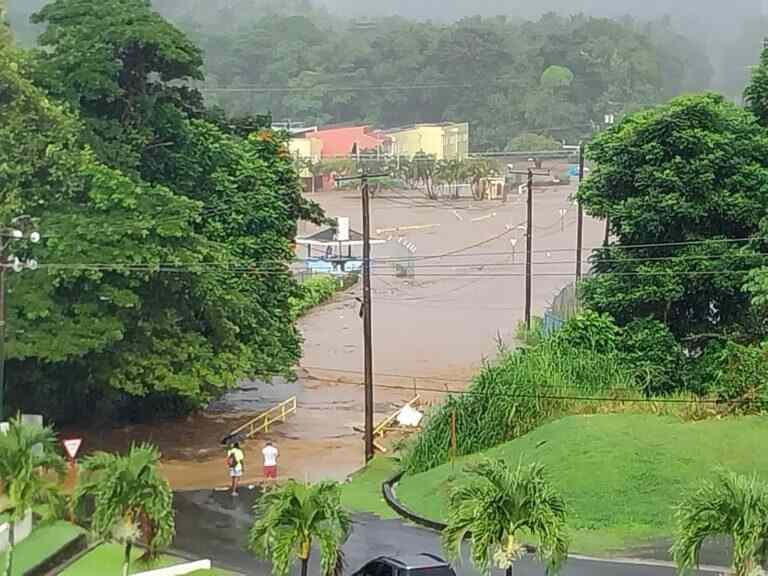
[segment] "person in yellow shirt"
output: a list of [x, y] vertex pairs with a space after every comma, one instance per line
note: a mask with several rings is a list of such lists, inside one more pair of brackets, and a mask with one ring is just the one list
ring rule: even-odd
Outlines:
[[231, 481], [231, 492], [233, 496], [237, 496], [239, 483], [244, 471], [244, 454], [240, 447], [239, 442], [235, 442], [228, 451], [227, 456], [227, 464]]

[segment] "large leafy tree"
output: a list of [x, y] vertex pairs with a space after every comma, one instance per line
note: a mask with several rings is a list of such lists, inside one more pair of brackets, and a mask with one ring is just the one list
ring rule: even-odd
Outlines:
[[180, 86], [179, 81], [200, 78], [200, 53], [186, 37], [156, 14], [144, 0], [98, 3], [75, 0], [57, 0], [43, 9], [35, 19], [49, 26], [41, 39], [48, 50], [34, 60], [34, 77], [52, 94], [69, 102], [84, 120], [84, 127], [42, 94], [8, 64], [3, 70], [15, 88], [1, 104], [3, 149], [0, 154], [10, 169], [0, 175], [6, 213], [23, 211], [36, 217], [48, 241], [35, 255], [47, 265], [45, 272], [22, 279], [30, 286], [10, 302], [12, 391], [16, 402], [64, 417], [85, 404], [80, 399], [118, 401], [144, 398], [183, 407], [200, 406], [246, 377], [287, 372], [300, 356], [300, 340], [289, 313], [289, 299], [296, 289], [288, 270], [298, 218], [319, 219], [320, 210], [302, 199], [295, 170], [281, 138], [268, 131], [250, 133], [258, 126], [203, 112], [197, 92]]
[[60, 511], [62, 502], [56, 479], [61, 480], [66, 468], [63, 458], [56, 452], [56, 439], [52, 429], [26, 425], [18, 417], [10, 420], [8, 430], [0, 433], [0, 513], [8, 516], [10, 522], [9, 543], [1, 573], [7, 576], [13, 574], [13, 560], [15, 541], [15, 524], [23, 519], [26, 514], [35, 507], [47, 517], [56, 517]]
[[711, 338], [733, 337], [746, 341], [758, 340], [767, 332], [763, 316], [752, 306], [750, 295], [743, 287], [750, 271], [766, 262], [757, 245], [748, 239], [759, 236], [761, 223], [768, 213], [768, 168], [764, 162], [768, 148], [768, 136], [752, 115], [714, 94], [677, 98], [666, 105], [632, 115], [613, 129], [599, 136], [588, 151], [597, 166], [578, 193], [589, 214], [610, 220], [611, 244], [593, 255], [595, 276], [584, 283], [584, 296], [589, 307], [612, 315], [621, 326], [641, 317], [662, 321], [690, 351], [699, 350]]
[[157, 148], [168, 144], [156, 139], [157, 126], [181, 122], [185, 112], [202, 112], [202, 102], [198, 92], [172, 83], [180, 81], [202, 80], [202, 55], [200, 50], [181, 32], [152, 10], [149, 0], [108, 0], [97, 2], [89, 0], [54, 0], [31, 18], [34, 22], [47, 27], [38, 41], [46, 50], [38, 56], [35, 79], [53, 95], [71, 102], [86, 120], [90, 129], [87, 135], [102, 160], [127, 171], [140, 170], [142, 157], [153, 155]]
[[677, 511], [677, 534], [672, 551], [676, 562], [682, 571], [686, 572], [699, 566], [700, 550], [709, 537], [729, 536], [733, 542], [733, 568], [735, 576], [755, 576], [763, 573], [761, 568], [768, 559], [768, 483], [755, 476], [744, 476], [733, 473], [720, 472], [716, 479], [704, 481], [695, 491], [685, 497]]
[[319, 546], [321, 569], [322, 574], [328, 576], [340, 576], [343, 570], [343, 556], [341, 549], [351, 530], [351, 520], [349, 514], [342, 508], [340, 486], [334, 482], [326, 482], [310, 485], [290, 481], [286, 484], [269, 491], [256, 503], [254, 510], [256, 519], [249, 536], [249, 543], [252, 550], [262, 557], [271, 560], [274, 576], [287, 576], [296, 558], [301, 562], [301, 575], [306, 576], [314, 542]]
[[101, 539], [116, 541], [124, 546], [123, 576], [129, 575], [132, 549], [137, 542], [147, 546], [147, 556], [153, 556], [161, 549], [170, 545], [175, 534], [173, 504], [173, 495], [169, 484], [158, 472], [160, 457], [158, 450], [150, 445], [133, 445], [125, 456], [99, 452], [86, 458], [80, 465], [80, 478], [74, 496], [75, 509], [82, 513], [92, 504], [90, 527], [94, 535]]
[[443, 546], [452, 559], [460, 558], [462, 541], [466, 538], [470, 540], [472, 564], [486, 576], [490, 574], [492, 563], [505, 570], [508, 576], [512, 574], [513, 565], [527, 550], [521, 538], [530, 537], [538, 542], [538, 555], [548, 563], [548, 572], [557, 573], [567, 559], [568, 549], [565, 503], [546, 478], [543, 467], [537, 464], [512, 468], [503, 460], [485, 460], [468, 468], [470, 481], [455, 488], [450, 497], [448, 523], [443, 532]]

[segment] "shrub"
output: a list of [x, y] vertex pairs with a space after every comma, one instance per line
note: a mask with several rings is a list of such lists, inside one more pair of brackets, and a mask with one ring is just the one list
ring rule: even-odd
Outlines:
[[403, 466], [408, 473], [417, 473], [445, 463], [451, 455], [452, 418], [456, 418], [456, 455], [461, 456], [481, 451], [526, 434], [546, 420], [567, 413], [599, 410], [599, 403], [583, 402], [584, 397], [614, 397], [640, 396], [640, 392], [629, 372], [622, 367], [617, 355], [605, 355], [563, 346], [553, 338], [523, 353], [519, 351], [503, 352], [496, 362], [486, 365], [462, 395], [449, 398], [428, 415], [424, 428], [409, 444], [404, 453]]
[[567, 321], [555, 337], [562, 346], [583, 350], [587, 350], [601, 354], [615, 353], [620, 332], [613, 319], [609, 314], [600, 314], [590, 310], [586, 310]]
[[357, 274], [351, 274], [341, 278], [330, 275], [324, 275], [312, 276], [299, 286], [299, 295], [291, 298], [290, 303], [291, 314], [296, 318], [300, 317], [319, 305], [324, 303], [332, 298], [338, 291], [343, 290], [353, 285], [357, 280]]
[[765, 409], [768, 398], [768, 344], [746, 346], [730, 341], [710, 345], [698, 361], [698, 375], [706, 386], [706, 390], [719, 400], [728, 404], [728, 410], [734, 412], [758, 412]]
[[657, 320], [648, 318], [633, 321], [621, 328], [617, 344], [618, 351], [635, 375], [637, 381], [645, 390], [648, 395], [673, 392], [683, 386], [683, 369], [685, 362], [685, 356], [682, 348], [666, 325]]

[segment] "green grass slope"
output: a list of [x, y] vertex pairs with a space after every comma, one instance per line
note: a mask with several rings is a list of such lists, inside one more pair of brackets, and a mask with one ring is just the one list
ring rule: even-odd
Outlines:
[[382, 456], [374, 459], [367, 467], [356, 473], [347, 482], [342, 485], [342, 504], [345, 509], [352, 512], [366, 512], [382, 518], [396, 518], [397, 514], [389, 507], [382, 495], [382, 483], [394, 476], [398, 470], [398, 462], [392, 458]]
[[550, 478], [568, 502], [573, 552], [590, 553], [619, 552], [655, 539], [673, 535], [673, 508], [684, 493], [700, 480], [711, 475], [720, 466], [742, 473], [756, 472], [768, 478], [768, 452], [764, 449], [768, 436], [768, 418], [749, 417], [693, 422], [683, 422], [674, 418], [649, 415], [596, 415], [568, 417], [541, 427], [523, 437], [475, 456], [469, 457], [402, 480], [397, 489], [398, 498], [410, 509], [431, 519], [446, 520], [448, 496], [453, 485], [467, 480], [463, 470], [466, 464], [484, 456], [504, 459], [512, 465], [537, 461], [545, 465]]

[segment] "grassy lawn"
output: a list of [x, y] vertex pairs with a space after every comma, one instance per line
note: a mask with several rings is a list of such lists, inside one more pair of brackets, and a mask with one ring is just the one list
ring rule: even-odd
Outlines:
[[[110, 543], [101, 545], [61, 572], [61, 576], [107, 576], [111, 575], [120, 576], [122, 567], [123, 551], [122, 546]], [[150, 570], [186, 563], [186, 560], [175, 556], [163, 555], [151, 563], [138, 562], [139, 557], [144, 553], [141, 549], [133, 549], [132, 556], [131, 574], [134, 574]], [[217, 569], [202, 570], [191, 573], [197, 576], [231, 576], [231, 573]]]
[[[56, 553], [84, 532], [81, 528], [65, 522], [59, 522], [47, 525], [35, 529], [29, 537], [17, 545], [13, 556], [14, 562], [12, 576], [20, 576], [25, 572]], [[5, 566], [5, 554], [0, 554], [0, 566]]]
[[[573, 538], [571, 552], [607, 553], [673, 534], [673, 507], [687, 490], [702, 478], [710, 476], [720, 466], [742, 473], [756, 472], [768, 477], [768, 451], [763, 449], [768, 435], [768, 418], [750, 417], [694, 422], [683, 422], [674, 418], [648, 415], [596, 415], [568, 417], [541, 427], [526, 436], [485, 452], [486, 456], [502, 458], [512, 465], [537, 461], [545, 465], [550, 478], [564, 496], [570, 508], [570, 522]], [[452, 486], [465, 480], [464, 465], [478, 457], [472, 456], [402, 480], [397, 491], [399, 499], [413, 511], [432, 519], [445, 520], [448, 495]]]
[[342, 486], [342, 504], [348, 510], [354, 512], [366, 512], [374, 514], [381, 518], [394, 518], [398, 515], [388, 506], [383, 498], [381, 488], [383, 482], [393, 476], [398, 471], [398, 464], [394, 459], [386, 457], [376, 457], [370, 465], [352, 476], [350, 480]]

